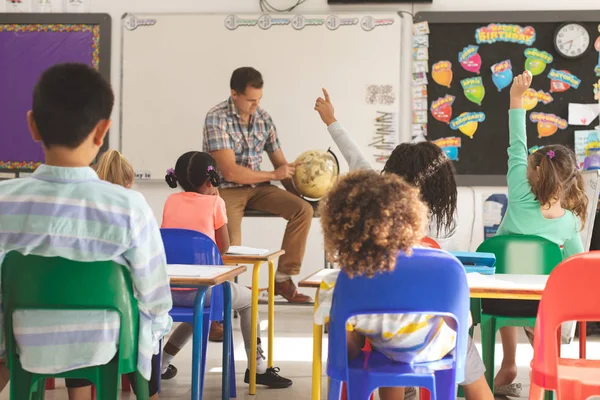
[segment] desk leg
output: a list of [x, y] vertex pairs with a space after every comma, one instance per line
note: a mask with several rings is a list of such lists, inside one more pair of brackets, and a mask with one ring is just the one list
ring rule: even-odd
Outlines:
[[269, 273], [268, 296], [268, 360], [267, 360], [269, 368], [273, 367], [273, 358], [274, 336], [274, 302], [275, 280], [275, 268], [274, 263], [272, 260], [268, 262]]
[[223, 343], [222, 388], [222, 400], [230, 400], [230, 383], [231, 343], [232, 339], [231, 324], [231, 316], [232, 312], [231, 307], [231, 289], [229, 281], [222, 284], [224, 296], [224, 313], [223, 317], [224, 339]]
[[[321, 400], [321, 392], [322, 346], [323, 326], [315, 324], [313, 324], [313, 354], [312, 377], [312, 400]], [[314, 309], [316, 313], [318, 307], [319, 289], [317, 289], [314, 305]]]
[[194, 306], [193, 340], [192, 361], [192, 400], [202, 400], [203, 383], [201, 380], [202, 346], [202, 336], [204, 304], [205, 294], [208, 288], [206, 287], [199, 287], [197, 293]]
[[251, 336], [252, 344], [250, 358], [249, 362], [250, 366], [249, 377], [249, 395], [256, 395], [256, 368], [257, 346], [258, 311], [259, 280], [261, 262], [258, 262], [254, 264], [252, 275], [252, 293], [251, 326], [252, 335]]

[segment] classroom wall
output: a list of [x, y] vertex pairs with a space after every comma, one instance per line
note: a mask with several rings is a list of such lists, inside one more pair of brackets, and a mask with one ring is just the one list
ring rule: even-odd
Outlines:
[[[179, 12], [224, 13], [260, 13], [259, 0], [92, 0], [91, 11], [109, 13], [113, 19], [112, 81], [119, 100], [121, 53], [120, 19], [125, 12]], [[367, 11], [376, 10], [400, 10], [415, 13], [419, 11], [481, 11], [538, 9], [542, 7], [547, 10], [576, 9], [593, 9], [597, 7], [597, 0], [572, 0], [567, 3], [561, 0], [545, 0], [542, 5], [538, 2], [526, 3], [525, 9], [521, 0], [505, 0], [501, 2], [484, 1], [476, 3], [471, 0], [435, 0], [429, 5], [369, 5], [329, 7], [326, 0], [308, 0], [296, 10], [302, 12], [329, 12], [333, 10]], [[482, 241], [483, 231], [481, 218], [483, 201], [489, 194], [506, 192], [504, 188], [459, 188], [459, 242], [454, 244], [463, 249], [473, 249]], [[280, 245], [281, 236], [285, 227], [284, 221], [278, 219], [246, 218], [243, 225], [245, 245], [274, 248]], [[312, 271], [322, 267], [323, 261], [322, 240], [318, 220], [314, 219], [305, 260], [301, 276], [306, 276]], [[136, 184], [135, 189], [143, 193], [160, 221], [162, 216], [162, 207], [165, 199], [172, 191], [165, 184], [151, 183]], [[119, 140], [119, 111], [118, 104], [113, 115], [114, 125], [110, 137], [112, 147], [118, 146]], [[296, 0], [269, 0], [273, 6], [283, 8], [293, 4]], [[242, 283], [249, 284], [249, 276], [242, 278]], [[266, 274], [263, 273], [262, 286], [266, 286]], [[199, 142], [196, 147], [200, 149], [201, 131], [198, 131]], [[214, 99], [216, 104], [221, 99]], [[198, 112], [204, 113], [205, 109]]]

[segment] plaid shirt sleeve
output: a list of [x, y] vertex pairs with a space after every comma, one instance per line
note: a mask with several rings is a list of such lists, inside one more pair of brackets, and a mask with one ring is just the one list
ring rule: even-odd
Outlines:
[[234, 144], [229, 134], [226, 119], [215, 112], [211, 112], [207, 114], [205, 121], [204, 129], [203, 150], [210, 153], [211, 152], [221, 150], [230, 149], [234, 150]]
[[280, 149], [281, 146], [278, 137], [277, 130], [273, 122], [271, 117], [267, 114], [265, 118], [267, 126], [268, 136], [264, 148], [267, 153], [273, 153]]

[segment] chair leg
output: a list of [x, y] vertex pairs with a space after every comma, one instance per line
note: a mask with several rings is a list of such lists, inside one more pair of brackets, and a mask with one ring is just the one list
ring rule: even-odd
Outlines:
[[361, 385], [357, 383], [354, 383], [351, 389], [349, 385], [346, 386], [347, 390], [348, 400], [369, 400], [373, 392], [370, 387]]
[[544, 389], [531, 382], [530, 387], [529, 400], [543, 400], [544, 396]]
[[419, 400], [431, 400], [430, 392], [425, 388], [420, 388], [419, 391]]
[[447, 370], [439, 370], [435, 372], [435, 393], [432, 393], [433, 400], [456, 400], [456, 378], [455, 380], [456, 372], [454, 369], [449, 369]]
[[118, 398], [119, 394], [119, 387], [118, 361], [112, 361], [101, 367], [98, 376], [98, 381], [94, 382], [97, 393], [97, 400], [113, 400]]
[[235, 362], [234, 352], [233, 337], [232, 337], [230, 349], [231, 356], [230, 359], [230, 397], [235, 398], [237, 397], [236, 383]]
[[486, 380], [492, 391], [494, 390], [494, 383], [495, 349], [496, 324], [496, 320], [493, 316], [485, 314], [481, 314], [481, 327], [482, 349], [482, 357], [486, 370], [485, 374]]
[[331, 379], [329, 383], [328, 394], [327, 400], [341, 400], [342, 383], [343, 382]]
[[47, 379], [46, 380], [46, 390], [54, 390], [55, 388], [55, 379], [53, 378], [49, 378]]
[[11, 400], [20, 400], [24, 399], [28, 400], [31, 398], [32, 388], [32, 374], [28, 372], [21, 368], [20, 363], [16, 362], [14, 363], [20, 365], [14, 365], [11, 372], [10, 395]]
[[139, 400], [148, 400], [150, 396], [149, 393], [149, 382], [143, 378], [141, 374], [140, 373], [136, 371], [135, 375], [136, 387], [136, 399]]
[[121, 390], [124, 392], [130, 392], [131, 390], [131, 386], [128, 378], [127, 375], [122, 375], [121, 378]]
[[203, 359], [199, 360], [200, 364], [200, 383], [201, 393], [203, 393], [204, 384], [206, 368], [206, 356], [208, 344], [208, 340], [209, 330], [211, 323], [210, 318], [204, 318], [204, 321], [202, 329], [202, 358]]

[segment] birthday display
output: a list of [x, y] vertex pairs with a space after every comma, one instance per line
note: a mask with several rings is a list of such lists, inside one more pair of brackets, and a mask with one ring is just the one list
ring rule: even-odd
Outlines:
[[451, 161], [459, 161], [459, 149], [461, 146], [461, 137], [446, 137], [444, 138], [438, 139], [432, 142], [443, 150]]
[[449, 124], [452, 117], [452, 105], [454, 102], [456, 96], [447, 95], [442, 98], [438, 98], [437, 100], [433, 101], [430, 108], [432, 116], [437, 120], [445, 123]]
[[523, 108], [527, 111], [529, 111], [536, 107], [539, 102], [541, 102], [546, 105], [550, 103], [554, 100], [551, 94], [543, 91], [536, 91], [535, 89], [529, 88], [523, 96]]
[[482, 112], [468, 112], [461, 114], [453, 120], [451, 121], [450, 125], [451, 129], [456, 130], [458, 129], [462, 133], [472, 139], [474, 135], [478, 128], [478, 123], [485, 121], [485, 114]]
[[567, 90], [572, 87], [575, 89], [577, 89], [582, 81], [577, 77], [566, 70], [559, 70], [551, 69], [547, 76], [550, 80], [550, 92], [563, 92]]
[[463, 89], [466, 98], [470, 101], [480, 106], [482, 102], [485, 95], [485, 89], [481, 77], [475, 77], [473, 78], [468, 78], [461, 80], [461, 85]]
[[533, 48], [528, 48], [523, 52], [526, 58], [525, 65], [525, 69], [531, 72], [534, 77], [543, 73], [547, 65], [553, 62], [553, 56], [547, 52], [543, 51]]
[[492, 80], [494, 84], [498, 89], [500, 91], [510, 85], [512, 81], [513, 77], [512, 66], [510, 60], [506, 60], [495, 64], [491, 67], [492, 75]]
[[448, 87], [449, 88], [451, 84], [453, 78], [452, 65], [450, 61], [439, 61], [432, 66], [432, 77], [435, 82], [442, 86]]
[[568, 124], [566, 120], [559, 117], [553, 114], [550, 114], [534, 112], [530, 116], [530, 121], [537, 124], [538, 134], [538, 138], [548, 137], [554, 135], [557, 131], [559, 129], [563, 130], [567, 128]]
[[522, 27], [518, 25], [508, 24], [489, 24], [489, 26], [478, 28], [475, 33], [475, 37], [477, 44], [490, 44], [498, 42], [503, 42], [523, 44], [530, 46], [536, 41], [536, 33], [534, 28], [530, 26]]
[[479, 74], [482, 62], [481, 57], [478, 53], [479, 47], [471, 45], [464, 48], [459, 54], [458, 59], [461, 65], [465, 70], [469, 72], [473, 72]]

